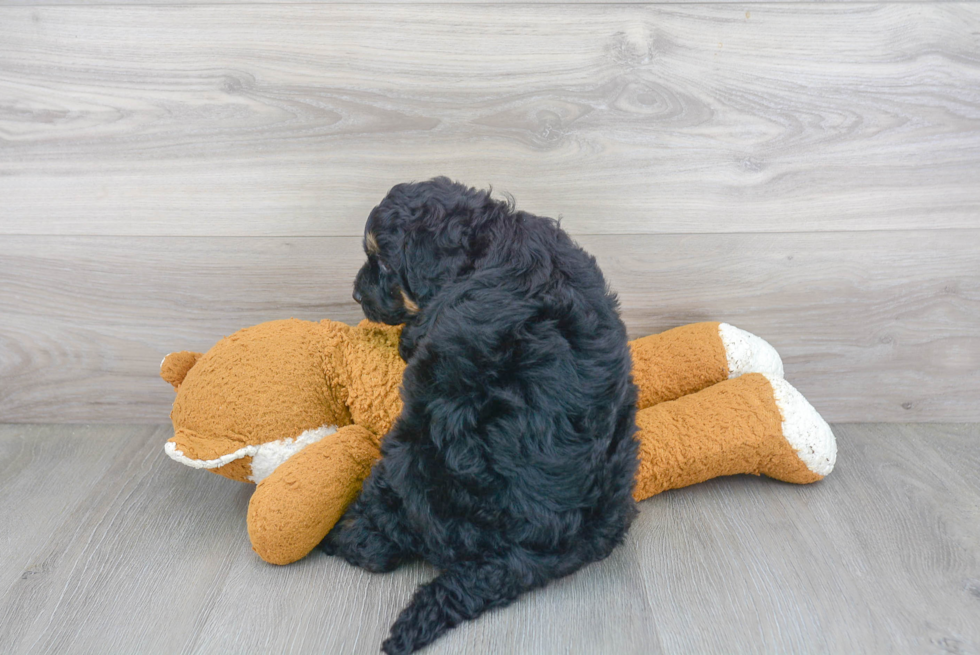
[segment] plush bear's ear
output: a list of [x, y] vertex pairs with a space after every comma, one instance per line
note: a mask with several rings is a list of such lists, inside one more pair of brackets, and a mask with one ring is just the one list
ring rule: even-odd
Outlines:
[[186, 351], [182, 351], [168, 354], [161, 363], [161, 369], [160, 374], [163, 379], [171, 384], [176, 391], [183, 381], [187, 373], [195, 364], [202, 355], [201, 353]]

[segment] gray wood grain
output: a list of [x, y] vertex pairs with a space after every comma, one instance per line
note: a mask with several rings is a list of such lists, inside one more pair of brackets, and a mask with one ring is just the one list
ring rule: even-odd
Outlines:
[[[644, 502], [625, 544], [606, 559], [449, 633], [425, 652], [618, 653], [979, 652], [980, 640], [980, 425], [835, 425], [841, 453], [836, 470], [822, 483], [802, 487], [742, 475], [669, 492]], [[416, 585], [434, 575], [431, 568], [416, 564], [387, 575], [372, 575], [318, 554], [285, 568], [263, 564], [249, 549], [243, 521], [250, 487], [172, 463], [162, 452], [167, 426], [0, 426], [0, 462], [0, 539], [5, 567], [0, 582], [0, 651], [7, 653], [78, 652], [207, 653], [229, 652], [374, 653]]]
[[[821, 484], [809, 487], [781, 486], [741, 479], [745, 486], [733, 487], [734, 480], [718, 480], [679, 491], [645, 506], [634, 534], [640, 560], [657, 564], [643, 568], [647, 589], [662, 589], [664, 602], [658, 603], [657, 623], [670, 638], [665, 645], [670, 652], [731, 652], [731, 644], [761, 644], [748, 650], [759, 652], [974, 652], [980, 645], [980, 603], [975, 592], [980, 571], [980, 529], [976, 475], [980, 434], [975, 426], [915, 426], [835, 426], [840, 449], [837, 469]], [[700, 625], [725, 626], [721, 629], [692, 629], [692, 605], [703, 618]], [[773, 622], [761, 618], [769, 616], [783, 617]]]
[[980, 8], [975, 4], [788, 4], [734, 5], [439, 5], [370, 7], [351, 4], [152, 7], [2, 7], [0, 18], [0, 234], [151, 235], [356, 235], [364, 215], [392, 183], [443, 174], [513, 192], [523, 209], [565, 217], [568, 226], [579, 234], [809, 231], [978, 227], [980, 190]]
[[[167, 467], [161, 444], [173, 433], [169, 426], [122, 428], [118, 426], [46, 429], [11, 426], [0, 428], [0, 442], [27, 443], [39, 453], [13, 482], [4, 485], [5, 505], [28, 506], [3, 523], [6, 541], [32, 550], [29, 560], [4, 558], [6, 572], [22, 574], [12, 582], [5, 580], [0, 598], [0, 652], [175, 652], [188, 646], [197, 637], [209, 603], [230, 569], [227, 535], [244, 531], [244, 515], [250, 490], [241, 484], [221, 485], [215, 476], [194, 476], [195, 470]], [[48, 514], [58, 517], [57, 528], [31, 535], [38, 520], [49, 520]], [[107, 472], [78, 481], [90, 468]], [[72, 466], [79, 471], [62, 478], [57, 471]], [[46, 493], [36, 499], [34, 487], [42, 487]], [[75, 446], [66, 453], [66, 441]]]
[[[59, 534], [61, 547], [77, 536], [77, 521], [87, 495], [103, 481], [114, 479], [110, 472], [118, 451], [131, 454], [130, 443], [146, 444], [146, 428], [106, 426], [93, 430], [63, 427], [53, 430], [40, 427], [19, 426], [0, 428], [0, 519], [0, 589], [4, 590], [0, 598], [0, 650], [8, 653], [10, 644], [20, 640], [41, 609], [41, 599], [37, 593], [38, 583], [59, 567], [66, 566], [64, 550], [45, 548], [52, 534]], [[4, 595], [11, 586], [17, 586], [25, 592], [14, 598]]]
[[[980, 420], [980, 271], [980, 230], [925, 231], [792, 234], [582, 236], [580, 243], [596, 256], [622, 303], [623, 316], [633, 338], [704, 319], [727, 321], [767, 338], [783, 355], [787, 376], [830, 421]], [[313, 320], [329, 318], [355, 324], [363, 316], [350, 297], [351, 282], [363, 259], [357, 238], [231, 238], [5, 237], [0, 248], [0, 422], [167, 421], [173, 390], [157, 376], [163, 355], [176, 350], [206, 351], [222, 336], [263, 321], [292, 317]]]

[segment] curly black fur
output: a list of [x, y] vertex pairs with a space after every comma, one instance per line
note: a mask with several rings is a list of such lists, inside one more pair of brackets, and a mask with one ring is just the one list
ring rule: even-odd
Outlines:
[[357, 275], [354, 294], [370, 320], [405, 325], [399, 349], [407, 363], [402, 390], [405, 409], [382, 444], [382, 457], [365, 482], [361, 494], [320, 547], [370, 571], [389, 571], [410, 558], [422, 557], [442, 571], [436, 579], [418, 589], [381, 648], [388, 654], [409, 653], [427, 645], [456, 624], [512, 602], [518, 595], [603, 558], [622, 540], [637, 510], [631, 495], [637, 460], [634, 423], [636, 391], [630, 377], [631, 359], [615, 296], [608, 289], [595, 260], [572, 241], [555, 220], [535, 216], [443, 177], [428, 182], [396, 185], [370, 214], [364, 238], [368, 261]]

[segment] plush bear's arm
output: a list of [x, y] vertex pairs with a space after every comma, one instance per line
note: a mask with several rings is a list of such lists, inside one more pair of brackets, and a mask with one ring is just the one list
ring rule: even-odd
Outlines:
[[397, 350], [401, 326], [390, 326], [364, 321], [350, 330], [343, 344], [342, 355], [343, 363], [338, 373], [346, 395], [346, 403], [354, 423], [364, 426], [382, 438], [390, 429], [403, 408], [399, 392], [405, 365]]
[[633, 360], [633, 378], [639, 389], [638, 409], [644, 409], [660, 402], [673, 400], [742, 374], [757, 372], [776, 377], [783, 377], [782, 363], [774, 348], [759, 337], [724, 323], [705, 322], [686, 325], [658, 334], [640, 338], [630, 342]]
[[640, 443], [640, 462], [634, 493], [636, 499], [641, 500], [666, 490], [690, 485], [720, 476], [744, 473], [767, 476], [788, 482], [803, 484], [820, 480], [832, 470], [836, 459], [836, 442], [828, 425], [798, 391], [781, 378], [752, 373], [716, 384], [696, 393], [652, 406], [637, 413], [638, 439]]
[[378, 438], [362, 426], [350, 425], [340, 428], [329, 437], [307, 446], [278, 466], [273, 473], [259, 482], [249, 504], [247, 521], [249, 537], [254, 551], [265, 561], [276, 564], [292, 563], [307, 555], [326, 535], [357, 495], [374, 462], [380, 457]]

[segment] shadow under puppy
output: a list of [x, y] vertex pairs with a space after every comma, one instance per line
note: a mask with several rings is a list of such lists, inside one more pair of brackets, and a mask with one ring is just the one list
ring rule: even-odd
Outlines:
[[523, 593], [607, 556], [622, 540], [637, 511], [631, 493], [637, 462], [634, 421], [637, 392], [630, 379], [631, 359], [615, 296], [610, 293], [595, 260], [572, 241], [555, 220], [517, 211], [508, 203], [492, 199], [490, 194], [439, 177], [427, 182], [395, 185], [368, 217], [364, 243], [368, 259], [357, 276], [353, 295], [371, 321], [404, 325], [399, 351], [407, 363], [403, 381], [404, 410], [382, 443], [381, 454], [358, 497], [320, 547], [370, 571], [389, 571], [411, 558], [421, 557], [442, 571], [432, 582], [420, 587], [396, 621], [381, 649], [390, 654], [409, 653], [426, 645], [457, 624], [509, 603]]

